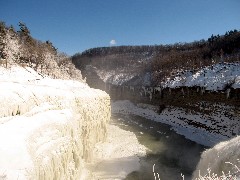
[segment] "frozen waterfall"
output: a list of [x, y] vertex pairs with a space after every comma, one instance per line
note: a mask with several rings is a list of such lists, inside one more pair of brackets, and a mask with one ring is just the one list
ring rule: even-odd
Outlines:
[[239, 152], [240, 146], [240, 136], [239, 136], [224, 142], [222, 142], [207, 150], [202, 154], [200, 162], [199, 162], [195, 171], [193, 175], [193, 179], [199, 177], [199, 172], [202, 177], [209, 174], [209, 170], [211, 170], [210, 174], [212, 175], [213, 173], [217, 175], [217, 177], [219, 177], [224, 174], [228, 174], [230, 171], [230, 174], [234, 176], [239, 176], [240, 174], [238, 167], [239, 169], [240, 150]]
[[84, 167], [84, 163], [92, 161], [94, 145], [98, 142], [103, 141], [106, 137], [106, 126], [110, 118], [110, 97], [104, 92], [100, 90], [92, 89], [85, 84], [80, 82], [67, 80], [58, 80], [47, 78], [43, 78], [29, 68], [25, 69], [18, 67], [13, 67], [10, 69], [5, 69], [1, 67], [0, 84], [1, 99], [0, 114], [0, 179], [78, 179], [81, 175], [81, 171]]

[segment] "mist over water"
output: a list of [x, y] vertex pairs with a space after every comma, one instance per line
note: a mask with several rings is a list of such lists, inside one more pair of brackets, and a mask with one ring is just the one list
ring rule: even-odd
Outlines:
[[181, 174], [183, 174], [185, 179], [190, 179], [200, 159], [200, 156], [206, 147], [191, 141], [171, 130], [171, 126], [167, 125], [140, 117], [131, 115], [118, 115], [114, 114], [112, 117], [112, 124], [116, 125], [120, 127], [125, 130], [131, 131], [135, 133], [138, 139], [138, 141], [149, 149], [146, 157], [142, 157], [140, 162], [141, 166], [140, 170], [136, 172], [133, 172], [126, 177], [126, 180], [149, 180], [154, 179], [153, 172], [153, 164], [155, 164], [155, 172], [159, 173], [161, 179], [173, 180], [182, 179]]

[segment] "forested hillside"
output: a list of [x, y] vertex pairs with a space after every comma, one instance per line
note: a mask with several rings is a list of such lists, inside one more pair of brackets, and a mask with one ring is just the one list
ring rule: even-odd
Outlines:
[[[120, 46], [93, 48], [80, 53], [75, 54], [72, 58], [74, 64], [80, 69], [84, 71], [87, 65], [97, 68], [99, 75], [103, 74], [103, 71], [108, 71], [103, 75], [110, 76], [121, 74], [126, 77], [130, 74], [134, 74], [142, 78], [142, 82], [146, 77], [147, 72], [152, 85], [157, 85], [171, 75], [184, 70], [198, 70], [199, 68], [214, 64], [221, 61], [228, 62], [233, 62], [240, 61], [240, 32], [237, 30], [232, 30], [225, 33], [225, 35], [213, 35], [206, 40], [201, 40], [190, 43], [176, 43], [172, 45], [135, 46]], [[86, 75], [86, 72], [82, 74]], [[129, 81], [124, 82], [128, 83]]]
[[20, 65], [24, 67], [28, 66], [33, 68], [39, 73], [43, 75], [47, 75], [53, 78], [69, 79], [71, 78], [79, 80], [82, 80], [81, 72], [77, 69], [75, 67], [72, 63], [70, 58], [65, 54], [58, 51], [56, 47], [48, 40], [44, 42], [34, 39], [31, 35], [30, 31], [27, 26], [23, 23], [19, 22], [19, 30], [15, 30], [13, 26], [6, 26], [5, 22], [0, 22], [0, 65], [7, 67], [16, 64]]

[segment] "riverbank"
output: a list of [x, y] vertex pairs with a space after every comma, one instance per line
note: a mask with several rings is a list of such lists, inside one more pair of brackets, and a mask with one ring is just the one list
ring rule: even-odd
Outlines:
[[[131, 102], [127, 100], [122, 100], [124, 101], [119, 101], [111, 102], [112, 113], [117, 114], [115, 113], [122, 114], [130, 114], [139, 116], [147, 119], [166, 124], [170, 125], [172, 129], [176, 132], [197, 143], [202, 145], [211, 147], [220, 142], [229, 139], [227, 135], [223, 135], [209, 130], [209, 132], [206, 128], [200, 126], [207, 126], [213, 129], [215, 128], [212, 119], [209, 119], [209, 117], [202, 114], [196, 114], [189, 112], [182, 108], [172, 107], [171, 106], [167, 107], [159, 114], [158, 111], [158, 107], [153, 105], [143, 104], [140, 103], [135, 105]], [[226, 125], [227, 127], [230, 123], [226, 121], [221, 123]], [[215, 116], [214, 118], [219, 121], [219, 117]], [[233, 127], [228, 127], [231, 128]]]

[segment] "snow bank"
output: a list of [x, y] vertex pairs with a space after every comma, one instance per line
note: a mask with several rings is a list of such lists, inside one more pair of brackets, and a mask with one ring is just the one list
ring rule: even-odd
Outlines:
[[0, 68], [0, 102], [1, 100], [0, 112], [0, 178], [13, 179], [79, 179], [85, 162], [90, 162], [93, 158], [93, 150], [96, 143], [103, 141], [106, 137], [106, 125], [110, 118], [110, 98], [105, 92], [98, 90], [89, 88], [87, 85], [80, 82], [67, 80], [56, 80], [41, 76], [30, 68], [23, 68], [15, 66], [10, 69]]
[[[216, 114], [219, 112], [214, 112], [213, 116], [204, 115], [199, 113], [186, 112], [185, 109], [174, 107], [168, 107], [163, 110], [161, 114], [157, 113], [159, 107], [145, 104], [137, 104], [137, 106], [127, 100], [123, 101], [118, 101], [112, 102], [112, 113], [128, 114], [132, 114], [143, 117], [148, 119], [167, 124], [171, 125], [173, 130], [175, 130], [179, 134], [184, 135], [186, 138], [206, 146], [212, 146], [224, 140], [230, 139], [228, 138], [232, 136], [232, 130], [238, 135], [239, 127], [238, 123], [239, 118], [229, 120], [229, 119], [222, 114]], [[220, 131], [209, 131], [205, 128], [201, 128], [199, 124], [201, 124], [201, 126], [205, 126], [211, 129], [218, 128]], [[198, 124], [198, 126], [194, 126], [194, 124]], [[217, 126], [221, 125], [221, 127]]]
[[232, 88], [237, 89], [235, 88], [240, 88], [240, 63], [220, 63], [210, 66], [206, 67], [196, 72], [188, 71], [183, 72], [179, 73], [178, 74], [173, 80], [168, 80], [164, 85], [164, 87], [168, 87], [173, 88], [184, 86], [192, 87], [195, 86], [206, 87], [206, 90], [213, 90], [211, 91], [223, 90], [226, 85], [232, 85]]
[[240, 176], [239, 167], [240, 150], [239, 152], [240, 146], [240, 137], [238, 136], [228, 141], [222, 142], [213, 147], [213, 148], [209, 149], [202, 153], [200, 162], [199, 162], [195, 171], [193, 174], [193, 179], [198, 178], [199, 176], [199, 172], [204, 178], [204, 176], [209, 174], [207, 169], [211, 169], [211, 174], [217, 174], [219, 178], [223, 171], [226, 175], [229, 171], [231, 173], [229, 174]]

